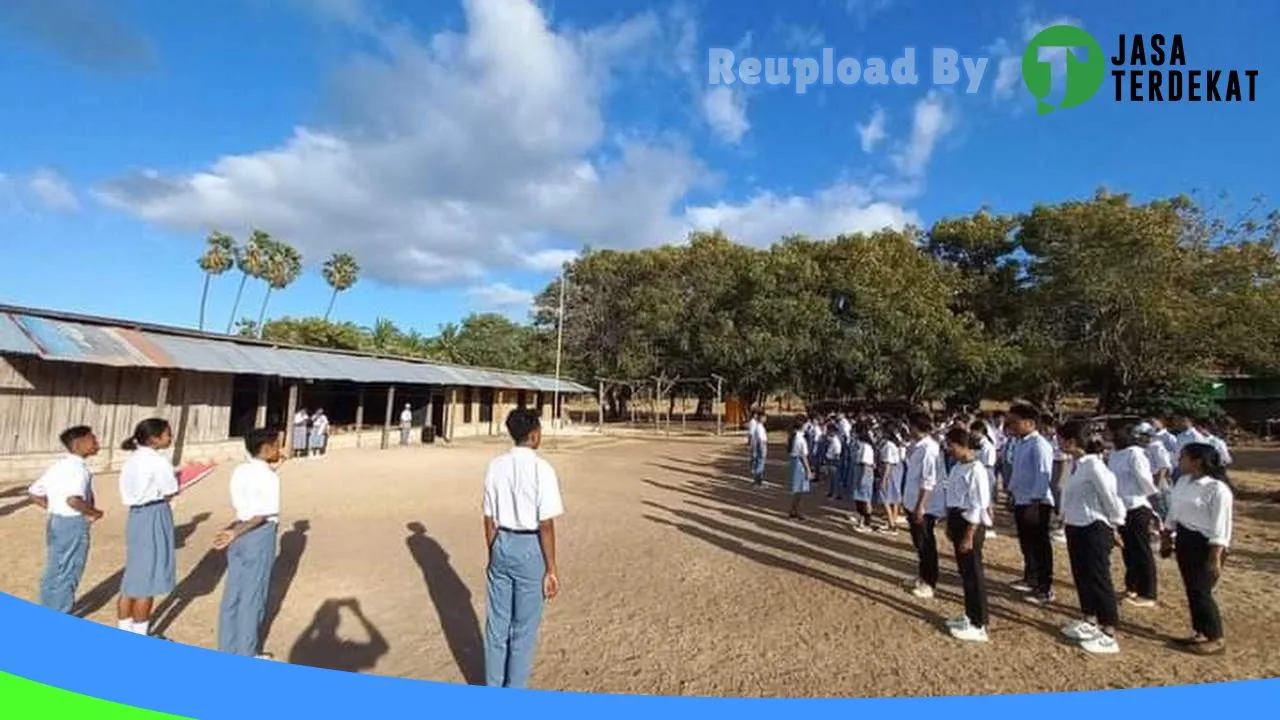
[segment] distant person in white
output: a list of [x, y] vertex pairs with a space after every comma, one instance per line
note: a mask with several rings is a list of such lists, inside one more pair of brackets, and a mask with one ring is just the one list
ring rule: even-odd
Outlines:
[[46, 562], [40, 585], [40, 605], [61, 613], [71, 613], [90, 547], [90, 525], [104, 516], [95, 506], [92, 475], [86, 460], [99, 452], [99, 442], [90, 427], [76, 426], [63, 431], [58, 438], [68, 453], [47, 469], [27, 491], [34, 503], [47, 511], [46, 534]]
[[310, 449], [319, 455], [324, 455], [327, 449], [327, 445], [329, 434], [330, 423], [323, 409], [318, 409], [311, 419], [311, 434]]
[[487, 607], [484, 643], [486, 684], [491, 687], [524, 688], [527, 684], [532, 667], [544, 602], [554, 599], [559, 591], [556, 546], [555, 519], [565, 513], [555, 468], [537, 454], [542, 435], [539, 418], [533, 410], [515, 409], [509, 414], [505, 424], [516, 446], [490, 462], [484, 481], [483, 508], [485, 539], [488, 548]]
[[262, 657], [260, 632], [265, 615], [271, 570], [275, 562], [280, 502], [280, 484], [276, 469], [282, 458], [278, 434], [270, 430], [256, 429], [245, 435], [245, 447], [251, 459], [235, 468], [230, 481], [230, 497], [235, 520], [214, 537], [213, 549], [227, 551], [227, 580], [220, 607], [218, 629], [218, 649], [222, 652], [245, 657]]
[[1120, 651], [1115, 635], [1119, 619], [1116, 593], [1111, 573], [1111, 553], [1113, 546], [1123, 544], [1120, 533], [1126, 519], [1126, 510], [1117, 493], [1117, 479], [1100, 457], [1105, 448], [1102, 439], [1092, 434], [1087, 421], [1073, 420], [1063, 424], [1058, 434], [1062, 451], [1074, 460], [1074, 469], [1063, 484], [1061, 500], [1061, 514], [1064, 522], [1069, 560], [1083, 618], [1064, 627], [1061, 633], [1090, 654], [1114, 654]]
[[1167, 514], [1169, 493], [1171, 492], [1173, 463], [1167, 444], [1160, 438], [1158, 429], [1148, 421], [1137, 425], [1134, 431], [1144, 444], [1144, 449], [1158, 491], [1150, 499], [1152, 508], [1162, 523]]
[[301, 408], [295, 414], [292, 423], [292, 439], [291, 448], [294, 456], [299, 457], [307, 455], [309, 446], [311, 417], [307, 409]]
[[1213, 591], [1221, 575], [1224, 559], [1232, 538], [1234, 492], [1218, 452], [1208, 443], [1193, 443], [1183, 448], [1179, 461], [1182, 476], [1174, 486], [1161, 544], [1161, 556], [1176, 555], [1178, 567], [1184, 583], [1194, 635], [1175, 642], [1189, 651], [1201, 655], [1219, 655], [1225, 651], [1223, 624]]
[[167, 420], [152, 417], [139, 423], [132, 436], [122, 444], [122, 448], [133, 453], [122, 467], [119, 478], [121, 502], [129, 508], [126, 529], [126, 559], [117, 610], [120, 629], [148, 636], [155, 597], [168, 595], [176, 586], [175, 535], [171, 502], [179, 491], [177, 475], [170, 459], [162, 453], [172, 445], [172, 429]]
[[410, 444], [412, 428], [413, 416], [412, 408], [411, 404], [406, 403], [400, 415], [401, 446], [407, 446]]
[[920, 411], [909, 416], [909, 431], [912, 441], [906, 453], [905, 480], [903, 495], [904, 508], [907, 514], [912, 542], [918, 557], [917, 577], [911, 580], [908, 585], [912, 594], [921, 599], [934, 598], [939, 577], [939, 562], [935, 529], [936, 519], [946, 504], [939, 485], [942, 466], [940, 446], [932, 436], [933, 426], [931, 416]]

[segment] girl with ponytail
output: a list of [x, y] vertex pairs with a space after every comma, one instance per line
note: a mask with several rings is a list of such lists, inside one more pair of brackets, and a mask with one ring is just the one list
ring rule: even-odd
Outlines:
[[138, 423], [132, 435], [121, 444], [122, 449], [133, 453], [122, 468], [119, 479], [121, 501], [128, 509], [126, 532], [126, 560], [117, 610], [120, 629], [142, 635], [149, 634], [151, 615], [155, 597], [170, 594], [176, 583], [174, 524], [170, 502], [178, 493], [177, 475], [169, 458], [161, 453], [172, 445], [172, 431], [168, 420], [151, 418]]

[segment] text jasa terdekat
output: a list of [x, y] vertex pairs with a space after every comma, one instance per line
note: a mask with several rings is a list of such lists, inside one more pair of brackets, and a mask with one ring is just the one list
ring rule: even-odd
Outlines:
[[1110, 59], [1115, 86], [1115, 101], [1147, 102], [1254, 102], [1258, 70], [1188, 69], [1182, 35], [1177, 33], [1168, 38], [1163, 34], [1125, 36], [1119, 36], [1117, 53]]

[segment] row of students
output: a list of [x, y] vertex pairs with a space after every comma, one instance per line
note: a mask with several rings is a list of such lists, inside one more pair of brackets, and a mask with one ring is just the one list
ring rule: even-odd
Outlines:
[[[118, 628], [140, 635], [149, 635], [155, 598], [171, 594], [176, 584], [175, 532], [171, 504], [180, 491], [176, 471], [164, 452], [172, 445], [172, 429], [167, 420], [155, 418], [142, 421], [121, 447], [130, 453], [119, 474], [119, 494], [127, 514], [125, 563], [117, 606]], [[282, 460], [278, 433], [255, 429], [245, 439], [250, 459], [234, 471], [229, 489], [235, 520], [215, 536], [214, 549], [228, 551], [228, 579], [219, 614], [218, 647], [223, 651], [246, 656], [259, 655], [259, 634], [266, 607], [267, 584], [274, 559], [280, 492], [275, 466]], [[89, 526], [105, 516], [94, 501], [93, 476], [87, 461], [99, 452], [99, 442], [91, 428], [79, 425], [63, 432], [60, 438], [68, 454], [49, 468], [27, 491], [46, 512], [46, 565], [41, 579], [40, 604], [57, 612], [70, 613], [82, 578], [90, 546]]]

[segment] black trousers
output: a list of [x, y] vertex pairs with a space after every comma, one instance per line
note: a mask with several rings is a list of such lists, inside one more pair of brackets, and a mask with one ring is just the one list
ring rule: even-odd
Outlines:
[[1125, 590], [1143, 598], [1156, 600], [1158, 591], [1158, 575], [1155, 557], [1151, 547], [1151, 535], [1153, 524], [1160, 523], [1153, 510], [1147, 506], [1130, 510], [1127, 514], [1125, 524], [1121, 531], [1124, 544], [1122, 555], [1125, 566]]
[[1016, 527], [1021, 551], [1024, 559], [1024, 579], [1036, 593], [1047, 593], [1052, 590], [1053, 578], [1053, 550], [1051, 536], [1051, 526], [1052, 508], [1043, 502], [1029, 505], [1017, 505], [1014, 510]]
[[974, 533], [972, 551], [963, 555], [960, 551], [960, 542], [971, 526], [960, 509], [952, 509], [948, 511], [947, 534], [953, 544], [958, 571], [961, 578], [964, 596], [965, 612], [971, 624], [976, 627], [986, 628], [989, 621], [988, 599], [983, 564], [983, 552], [985, 529], [981, 526], [976, 527]]
[[922, 523], [917, 523], [914, 513], [908, 513], [910, 535], [918, 556], [918, 578], [931, 588], [936, 588], [939, 577], [939, 559], [935, 531], [936, 518], [932, 515], [924, 514]]
[[1202, 534], [1179, 525], [1176, 530], [1175, 552], [1180, 573], [1184, 583], [1194, 631], [1209, 640], [1218, 640], [1225, 636], [1219, 609], [1212, 593], [1217, 581], [1210, 568], [1211, 547], [1206, 537]]
[[1104, 627], [1115, 627], [1119, 620], [1116, 594], [1111, 574], [1111, 550], [1114, 544], [1114, 530], [1106, 522], [1098, 521], [1083, 527], [1069, 526], [1065, 528], [1069, 558], [1073, 579], [1077, 589], [1081, 611], [1084, 616], [1097, 619], [1098, 624]]

